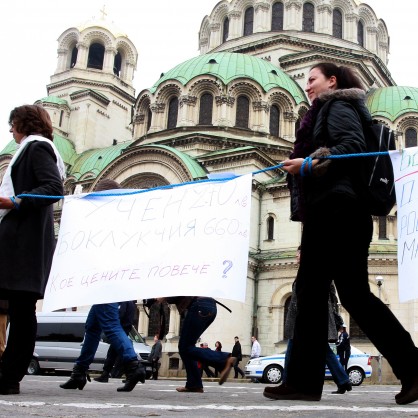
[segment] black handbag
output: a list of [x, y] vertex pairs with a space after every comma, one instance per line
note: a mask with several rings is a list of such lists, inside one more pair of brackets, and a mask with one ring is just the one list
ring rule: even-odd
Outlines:
[[287, 176], [287, 183], [290, 193], [290, 221], [300, 222], [302, 221], [299, 210], [302, 197], [300, 193], [300, 190], [297, 179], [293, 175], [289, 174]]

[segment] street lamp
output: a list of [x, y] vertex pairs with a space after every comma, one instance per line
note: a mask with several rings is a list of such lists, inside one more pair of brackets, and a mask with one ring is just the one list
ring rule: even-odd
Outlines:
[[[382, 356], [379, 350], [378, 355], [378, 380], [380, 384], [382, 380]], [[375, 277], [376, 283], [378, 287], [378, 295], [380, 301], [381, 299], [381, 288], [383, 284], [384, 280], [384, 278], [380, 275]]]

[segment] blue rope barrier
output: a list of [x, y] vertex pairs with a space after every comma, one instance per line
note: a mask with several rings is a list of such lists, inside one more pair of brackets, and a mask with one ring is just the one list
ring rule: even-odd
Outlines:
[[[218, 182], [227, 181], [237, 177], [228, 177], [205, 179], [194, 181], [190, 181], [182, 183], [172, 184], [160, 186], [154, 188], [131, 191], [114, 193], [108, 193], [96, 192], [88, 193], [89, 197], [106, 196], [104, 197], [113, 196], [122, 196], [139, 194], [151, 191], [168, 189], [193, 184], [198, 184], [212, 182]], [[318, 159], [334, 159], [358, 157], [369, 157], [383, 155], [388, 155], [389, 151], [381, 151], [383, 152], [359, 153], [349, 154], [331, 155], [323, 157], [319, 157]], [[31, 198], [56, 199], [62, 199], [66, 196], [34, 195], [36, 194], [20, 194], [15, 197], [22, 198], [28, 197]], [[306, 157], [303, 162], [300, 171], [301, 176], [305, 176], [305, 167], [308, 163], [308, 173], [310, 174], [312, 170], [312, 157]], [[251, 173], [253, 176], [262, 173], [282, 168], [284, 163], [280, 163], [280, 164], [255, 171]]]

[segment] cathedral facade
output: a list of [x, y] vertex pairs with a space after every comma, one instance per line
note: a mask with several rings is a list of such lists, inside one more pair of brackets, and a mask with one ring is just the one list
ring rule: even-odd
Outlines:
[[[418, 88], [397, 85], [387, 68], [389, 49], [389, 33], [384, 21], [376, 16], [372, 8], [355, 0], [223, 0], [203, 19], [198, 36], [200, 55], [177, 65], [136, 95], [132, 83], [137, 61], [137, 49], [125, 34], [105, 20], [91, 21], [77, 27], [67, 29], [58, 39], [58, 63], [47, 89], [48, 96], [36, 101], [49, 111], [54, 127], [56, 144], [67, 166], [66, 194], [94, 191], [96, 185], [102, 178], [112, 178], [126, 188], [149, 188], [207, 178], [208, 173], [232, 172], [238, 175], [262, 171], [253, 176], [251, 224], [246, 302], [241, 303], [222, 300], [232, 309], [232, 314], [219, 307], [218, 318], [201, 338], [213, 345], [219, 339], [227, 352], [232, 348], [235, 334], [240, 336], [244, 354], [250, 354], [250, 335], [257, 335], [264, 355], [282, 351], [286, 346], [284, 322], [297, 269], [295, 254], [301, 238], [301, 224], [290, 220], [290, 199], [284, 173], [279, 168], [262, 172], [290, 156], [299, 122], [310, 106], [304, 90], [310, 66], [325, 60], [354, 68], [368, 91], [367, 105], [373, 117], [394, 130], [398, 149], [417, 145], [418, 121]], [[397, 266], [397, 224], [395, 207], [388, 217], [374, 217], [374, 231], [369, 260], [369, 280], [371, 289], [388, 305], [418, 343], [416, 302], [399, 304]], [[174, 305], [170, 306], [167, 338], [164, 348], [163, 374], [177, 376], [184, 372], [176, 349], [182, 321]], [[342, 316], [348, 325], [353, 345], [374, 355], [378, 352], [342, 307]], [[139, 305], [138, 332], [151, 339], [157, 330], [156, 311], [147, 316]], [[0, 175], [2, 175], [16, 147], [11, 142], [0, 154]], [[57, 230], [62, 202], [56, 206]], [[379, 287], [375, 277], [384, 277], [383, 285]]]

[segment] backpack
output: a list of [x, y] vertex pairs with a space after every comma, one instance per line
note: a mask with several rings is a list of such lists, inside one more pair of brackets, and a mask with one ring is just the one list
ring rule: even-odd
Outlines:
[[[362, 197], [365, 201], [371, 215], [380, 216], [387, 216], [396, 202], [396, 197], [394, 183], [394, 176], [392, 164], [389, 154], [360, 157], [363, 161], [363, 164], [358, 164], [361, 169], [360, 178]], [[374, 119], [371, 124], [364, 123], [360, 117], [363, 125], [363, 131], [367, 148], [367, 152], [371, 153], [380, 152], [385, 152], [396, 149], [394, 133], [390, 128]], [[321, 125], [321, 131], [327, 130], [327, 119], [330, 106], [337, 99], [330, 99], [322, 107], [323, 111]]]

